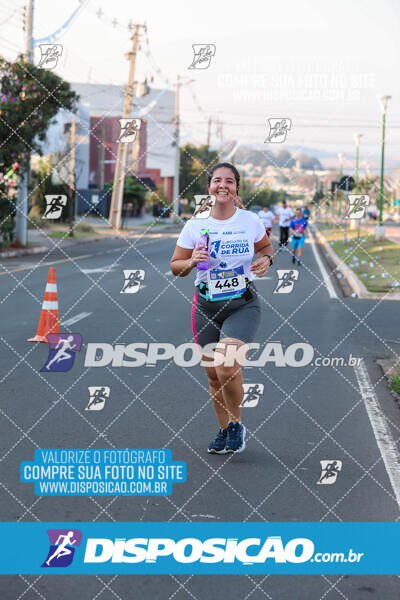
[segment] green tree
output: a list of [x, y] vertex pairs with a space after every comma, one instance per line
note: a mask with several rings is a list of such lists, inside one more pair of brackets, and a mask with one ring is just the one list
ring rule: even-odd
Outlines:
[[[37, 161], [36, 168], [32, 168], [31, 173], [31, 179], [30, 186], [32, 190], [31, 196], [32, 206], [29, 213], [29, 217], [40, 217], [44, 213], [46, 206], [45, 196], [49, 194], [56, 195], [69, 195], [69, 186], [65, 183], [61, 183], [53, 184], [52, 177], [54, 159], [53, 155], [47, 155], [46, 157], [42, 157]], [[68, 218], [69, 205], [67, 204], [63, 209], [61, 216], [59, 220], [64, 221]]]
[[[50, 71], [43, 69], [25, 61], [22, 57], [12, 63], [0, 57], [0, 138], [2, 142], [0, 146], [0, 170], [5, 174], [16, 162], [23, 168], [28, 167], [28, 157], [30, 152], [42, 155], [41, 143], [45, 140], [47, 130], [57, 113], [62, 108], [72, 111], [76, 111], [76, 103], [79, 98], [75, 92], [70, 88], [70, 84]], [[9, 209], [9, 199], [7, 183], [3, 181], [0, 185], [0, 216]]]
[[[130, 176], [126, 176], [124, 181], [123, 204], [123, 208], [126, 208], [126, 204], [131, 204], [139, 211], [141, 210], [145, 202], [147, 189], [144, 186], [136, 177]], [[112, 194], [113, 186], [114, 182], [110, 181], [105, 186], [107, 194]]]
[[207, 169], [218, 163], [218, 153], [214, 151], [207, 152], [207, 145], [196, 147], [190, 144], [187, 144], [180, 148], [179, 192], [182, 197], [194, 197], [194, 195], [206, 193], [207, 175]]

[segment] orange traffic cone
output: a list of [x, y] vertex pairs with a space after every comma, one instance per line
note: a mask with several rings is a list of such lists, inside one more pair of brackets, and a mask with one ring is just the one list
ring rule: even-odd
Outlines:
[[27, 340], [27, 341], [48, 342], [47, 334], [52, 333], [60, 333], [59, 320], [58, 301], [56, 279], [56, 270], [52, 266], [49, 270], [48, 279], [45, 292], [40, 319], [36, 336]]

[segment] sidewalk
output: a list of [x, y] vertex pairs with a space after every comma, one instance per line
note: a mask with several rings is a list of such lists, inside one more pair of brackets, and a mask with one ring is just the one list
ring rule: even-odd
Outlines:
[[[386, 238], [396, 243], [400, 243], [400, 224], [395, 224], [391, 221], [389, 225], [384, 223]], [[375, 232], [376, 225], [372, 224], [363, 225], [363, 228], [368, 230], [371, 234]]]
[[[146, 214], [140, 217], [130, 217], [124, 220], [123, 226], [123, 230], [127, 230], [139, 228], [148, 227], [150, 223], [155, 222], [157, 225], [151, 226], [156, 228], [163, 227], [167, 225], [171, 225], [173, 221], [172, 217], [168, 218], [158, 218], [148, 214]], [[90, 225], [96, 229], [109, 229], [110, 227], [108, 220], [100, 217], [88, 216], [83, 217], [78, 216], [77, 219], [81, 222]]]
[[[51, 237], [50, 234], [56, 231], [68, 231], [68, 227], [65, 223], [57, 225], [56, 223], [50, 228], [41, 230], [37, 229], [28, 229], [28, 246], [24, 248], [10, 248], [0, 252], [0, 258], [13, 258], [21, 256], [46, 252], [56, 246], [60, 248], [64, 248], [101, 240], [106, 237], [118, 239], [124, 237], [130, 237], [145, 232], [146, 237], [154, 236], [169, 229], [183, 226], [183, 222], [179, 224], [174, 224], [172, 218], [156, 218], [147, 214], [142, 217], [132, 218], [125, 219], [124, 228], [118, 232], [112, 228], [106, 219], [95, 217], [77, 217], [76, 224], [80, 223], [90, 225], [94, 230], [86, 235], [72, 238], [67, 237], [65, 238]], [[157, 224], [151, 225], [152, 221]]]

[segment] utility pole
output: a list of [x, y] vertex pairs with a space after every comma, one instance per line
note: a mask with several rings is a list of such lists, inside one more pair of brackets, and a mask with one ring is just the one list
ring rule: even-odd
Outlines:
[[100, 133], [100, 142], [98, 148], [98, 186], [101, 191], [104, 187], [104, 171], [105, 149], [105, 125], [104, 120], [101, 124]]
[[179, 101], [181, 81], [178, 73], [176, 83], [175, 106], [175, 132], [174, 136], [175, 154], [174, 183], [173, 181], [173, 223], [179, 223], [178, 211], [179, 213], [179, 177], [180, 159], [179, 136], [180, 121], [179, 110]]
[[207, 152], [209, 155], [210, 150], [211, 132], [212, 119], [210, 116], [208, 120], [207, 139]]
[[33, 18], [34, 4], [34, 0], [28, 0], [28, 3], [26, 17], [26, 22], [25, 26], [26, 30], [25, 49], [25, 59], [28, 63], [33, 61]]
[[[28, 186], [30, 162], [30, 153], [28, 150], [23, 158], [18, 179], [18, 194], [16, 206], [16, 239], [21, 245], [26, 246], [27, 242], [28, 196]], [[33, 22], [34, 0], [28, 0], [28, 4], [26, 14], [26, 22], [24, 22], [25, 36], [25, 50], [24, 57], [27, 62], [33, 62]]]
[[[120, 229], [124, 187], [127, 158], [127, 143], [123, 143], [121, 139], [118, 144], [117, 158], [116, 161], [112, 194], [109, 219], [111, 226], [118, 230]], [[131, 111], [133, 95], [133, 88], [136, 58], [138, 45], [139, 27], [146, 27], [141, 25], [135, 24], [134, 29], [132, 50], [129, 54], [130, 64], [128, 80], [125, 97], [122, 118], [129, 118]]]
[[174, 138], [175, 154], [174, 182], [173, 185], [173, 210], [174, 214], [173, 219], [173, 223], [178, 223], [180, 219], [178, 215], [179, 209], [179, 179], [180, 157], [180, 150], [179, 145], [180, 131], [180, 89], [183, 84], [188, 84], [193, 82], [193, 79], [189, 80], [185, 78], [183, 79], [177, 74], [175, 102], [175, 114], [174, 118], [175, 128]]
[[219, 161], [222, 161], [222, 157], [223, 153], [222, 149], [223, 133], [223, 122], [219, 119], [218, 118], [217, 125], [217, 133], [220, 143], [219, 151], [218, 152], [219, 157]]
[[72, 120], [70, 130], [70, 152], [69, 175], [69, 238], [74, 236], [73, 228], [74, 229], [75, 201], [75, 156], [76, 134], [76, 119], [75, 115], [72, 115]]

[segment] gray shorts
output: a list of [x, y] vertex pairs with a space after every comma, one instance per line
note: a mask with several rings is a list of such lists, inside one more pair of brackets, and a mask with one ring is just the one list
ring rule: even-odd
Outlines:
[[252, 281], [249, 285], [253, 295], [251, 300], [247, 301], [242, 297], [231, 300], [224, 300], [213, 302], [207, 300], [200, 295], [197, 288], [194, 296], [192, 308], [192, 327], [194, 336], [197, 344], [202, 347], [210, 343], [218, 342], [222, 338], [235, 338], [247, 343], [249, 343], [253, 341], [261, 319], [261, 308], [260, 303], [254, 283]]

